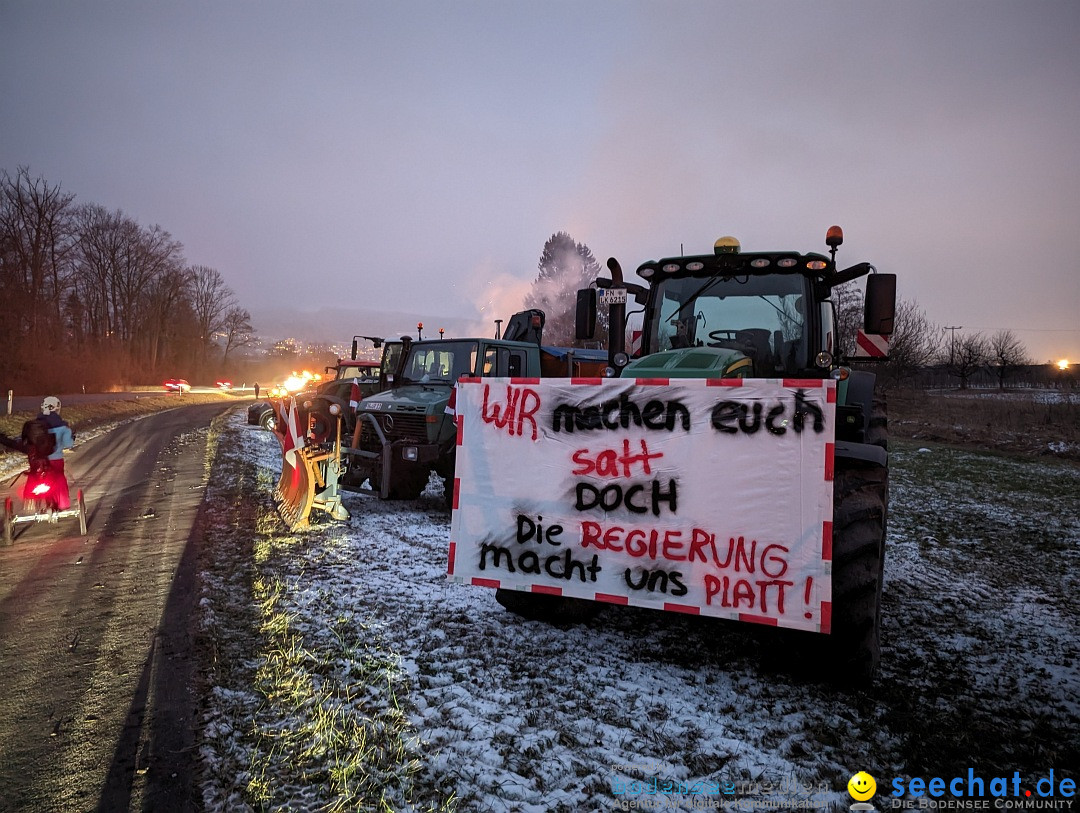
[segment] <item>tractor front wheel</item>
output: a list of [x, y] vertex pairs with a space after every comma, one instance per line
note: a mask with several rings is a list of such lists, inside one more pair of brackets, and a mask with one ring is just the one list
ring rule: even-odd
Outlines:
[[397, 500], [410, 500], [417, 499], [427, 486], [429, 478], [429, 473], [428, 469], [413, 465], [399, 465], [392, 468], [388, 493], [388, 499]]

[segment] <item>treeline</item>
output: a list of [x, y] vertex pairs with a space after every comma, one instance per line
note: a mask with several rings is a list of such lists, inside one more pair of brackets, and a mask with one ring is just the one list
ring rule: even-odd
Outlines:
[[950, 382], [962, 389], [975, 384], [982, 386], [992, 382], [1001, 390], [1011, 385], [1042, 386], [1059, 384], [1066, 379], [1051, 364], [1039, 365], [1034, 362], [1023, 342], [1010, 330], [1002, 329], [990, 334], [979, 332], [962, 332], [960, 327], [944, 327], [930, 321], [915, 300], [900, 298], [898, 302], [893, 333], [890, 338], [890, 357], [881, 367], [884, 385], [944, 386]]
[[210, 379], [229, 368], [231, 355], [254, 340], [250, 317], [216, 269], [187, 263], [181, 243], [159, 226], [144, 227], [126, 214], [92, 203], [77, 203], [73, 195], [20, 167], [14, 174], [0, 169], [0, 388], [39, 392], [93, 391], [115, 386], [153, 382], [165, 378]]

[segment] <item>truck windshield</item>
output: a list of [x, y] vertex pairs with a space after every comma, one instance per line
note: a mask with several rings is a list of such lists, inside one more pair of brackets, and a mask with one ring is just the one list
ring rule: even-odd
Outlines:
[[747, 276], [709, 281], [691, 277], [664, 279], [658, 284], [652, 310], [651, 337], [657, 350], [694, 346], [724, 347], [741, 350], [754, 359], [755, 369], [798, 369], [806, 365], [805, 308], [810, 299], [807, 279], [797, 274], [775, 274], [766, 276]]
[[404, 367], [402, 383], [452, 383], [462, 376], [473, 376], [478, 349], [478, 342], [462, 341], [440, 341], [435, 343], [422, 345], [415, 344], [411, 347]]

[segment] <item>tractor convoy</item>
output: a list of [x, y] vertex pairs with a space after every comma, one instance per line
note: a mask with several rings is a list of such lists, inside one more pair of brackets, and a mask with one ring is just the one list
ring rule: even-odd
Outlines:
[[[835, 399], [835, 420], [829, 428], [833, 503], [831, 522], [831, 626], [828, 651], [833, 671], [852, 679], [869, 679], [879, 660], [880, 611], [888, 496], [888, 432], [884, 403], [875, 393], [876, 374], [839, 357], [834, 290], [843, 284], [866, 276], [863, 322], [857, 345], [882, 356], [893, 328], [896, 275], [879, 273], [867, 262], [838, 270], [835, 257], [844, 236], [834, 225], [825, 236], [829, 254], [782, 251], [744, 252], [734, 238], [720, 238], [708, 254], [672, 257], [643, 263], [636, 270], [641, 283], [626, 282], [618, 261], [608, 260], [609, 275], [577, 294], [578, 343], [594, 343], [599, 305], [608, 307], [610, 341], [605, 349], [558, 348], [542, 345], [545, 314], [535, 310], [514, 314], [503, 334], [488, 338], [376, 341], [384, 353], [380, 364], [360, 367], [341, 361], [335, 380], [289, 406], [279, 401], [277, 434], [283, 445], [282, 473], [275, 493], [283, 519], [293, 528], [304, 527], [313, 508], [347, 519], [339, 494], [344, 490], [373, 494], [385, 499], [414, 499], [427, 487], [432, 473], [442, 480], [447, 507], [454, 504], [455, 462], [459, 425], [454, 416], [458, 380], [633, 379], [654, 383], [677, 379], [827, 381]], [[499, 603], [522, 615], [558, 619], [586, 616], [597, 602], [539, 592], [499, 589]], [[631, 347], [627, 347], [627, 327], [633, 327]], [[628, 302], [636, 307], [628, 324]], [[754, 420], [766, 421], [755, 406]]]

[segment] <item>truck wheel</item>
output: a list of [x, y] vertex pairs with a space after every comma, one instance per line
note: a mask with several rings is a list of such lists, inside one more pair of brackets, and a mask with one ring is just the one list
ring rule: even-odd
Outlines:
[[558, 624], [579, 623], [589, 620], [599, 612], [600, 604], [591, 600], [506, 589], [496, 589], [496, 601], [508, 610], [524, 618]]
[[8, 546], [13, 545], [14, 535], [14, 505], [12, 499], [9, 497], [4, 499], [3, 514], [3, 536], [4, 544]]
[[428, 469], [421, 469], [415, 466], [401, 466], [391, 472], [391, 480], [387, 499], [400, 500], [410, 500], [418, 498], [428, 484], [429, 474]]
[[880, 660], [881, 607], [884, 555], [888, 502], [888, 470], [880, 465], [837, 468], [834, 479], [832, 629], [829, 644], [831, 651], [829, 661], [832, 677], [843, 683], [865, 684], [872, 679]]
[[261, 422], [262, 427], [267, 431], [271, 432], [275, 431], [277, 420], [274, 412], [270, 411], [262, 417]]

